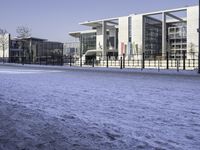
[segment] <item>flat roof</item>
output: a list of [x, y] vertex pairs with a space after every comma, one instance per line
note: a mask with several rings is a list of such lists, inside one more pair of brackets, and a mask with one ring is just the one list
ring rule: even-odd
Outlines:
[[60, 44], [64, 44], [62, 42], [54, 41], [44, 41], [44, 43], [53, 43]]
[[115, 22], [119, 20], [119, 18], [118, 17], [114, 18], [103, 19], [91, 21], [86, 21], [79, 24], [82, 25], [93, 27], [96, 27], [102, 25], [102, 22], [106, 21], [107, 22], [111, 23], [112, 25], [112, 23], [116, 25], [117, 24], [119, 23]]
[[85, 31], [81, 31], [69, 32], [69, 35], [77, 38], [80, 37], [81, 34], [88, 33], [93, 33], [97, 31], [95, 30], [83, 30]]
[[[116, 23], [115, 21], [118, 21], [120, 17], [115, 17], [115, 18], [99, 19], [100, 20], [86, 21], [78, 24], [92, 27], [95, 27], [103, 24], [101, 23], [105, 21], [106, 21], [111, 23], [113, 23], [111, 22]], [[169, 9], [157, 11], [150, 12], [148, 13], [131, 14], [126, 16], [139, 15], [153, 15], [160, 14], [164, 12], [170, 12], [168, 13], [172, 12], [176, 12], [188, 10], [186, 9], [190, 7], [195, 7], [199, 5], [194, 5], [192, 6], [187, 6], [173, 9]]]
[[[96, 27], [101, 26], [104, 21], [105, 21], [111, 24], [118, 25], [118, 21], [120, 17], [115, 17], [115, 18], [99, 19], [100, 20], [86, 21], [78, 24], [87, 26], [92, 27]], [[193, 7], [197, 7], [200, 5], [195, 5], [191, 6], [187, 6], [179, 8], [171, 9], [169, 9], [158, 11], [146, 13], [132, 14], [126, 16], [129, 17], [127, 16], [140, 15], [147, 15], [145, 16], [151, 15], [155, 15], [162, 14], [164, 12], [172, 13], [175, 12], [186, 11], [187, 9], [188, 8]], [[79, 38], [82, 33], [90, 33], [92, 31], [92, 32], [96, 32], [96, 30], [86, 30], [87, 31], [82, 31], [70, 32], [69, 35], [70, 35], [77, 38], [78, 36]], [[186, 18], [182, 19], [185, 20], [185, 19]]]
[[12, 39], [16, 40], [27, 39], [39, 40], [43, 41], [47, 41], [47, 39], [43, 39], [34, 37], [31, 37], [21, 38], [16, 37]]
[[146, 13], [132, 14], [130, 15], [155, 15], [160, 14], [164, 12], [169, 12], [170, 13], [184, 11], [188, 9], [186, 8], [195, 7], [199, 5], [194, 5], [192, 6], [187, 6], [179, 8], [171, 9], [169, 9], [157, 11]]

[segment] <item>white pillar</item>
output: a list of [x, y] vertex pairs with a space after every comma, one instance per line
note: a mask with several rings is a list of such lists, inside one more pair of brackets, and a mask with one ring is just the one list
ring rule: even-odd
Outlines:
[[114, 35], [115, 33], [114, 38], [114, 49], [116, 52], [117, 48], [117, 44], [116, 39], [117, 41], [116, 33], [116, 29], [115, 27], [114, 32], [115, 30]]
[[102, 23], [102, 28], [103, 40], [103, 44], [102, 42], [103, 47], [103, 51], [102, 52], [103, 58], [106, 58], [107, 44], [107, 31], [106, 33], [107, 30], [106, 23], [104, 20]]
[[166, 29], [166, 15], [164, 11], [162, 14], [162, 50], [163, 56], [165, 56], [166, 50], [166, 32], [167, 34]]

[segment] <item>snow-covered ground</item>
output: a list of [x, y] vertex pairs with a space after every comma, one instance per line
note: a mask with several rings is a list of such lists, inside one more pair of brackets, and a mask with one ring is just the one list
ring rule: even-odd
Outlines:
[[53, 149], [62, 150], [80, 150], [91, 150], [95, 149], [106, 150], [119, 150], [150, 149], [189, 150], [200, 150], [200, 76], [189, 76], [169, 75], [128, 73], [106, 72], [95, 72], [77, 70], [49, 69], [38, 67], [33, 68], [12, 66], [0, 66], [0, 150], [23, 150], [42, 149], [49, 150]]

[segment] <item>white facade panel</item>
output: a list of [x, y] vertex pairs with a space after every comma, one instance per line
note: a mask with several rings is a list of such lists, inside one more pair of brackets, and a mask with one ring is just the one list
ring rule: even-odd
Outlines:
[[102, 27], [98, 27], [97, 29], [96, 36], [96, 42], [97, 50], [103, 50], [103, 46], [104, 42], [103, 34]]
[[[129, 38], [128, 25], [128, 20], [129, 16], [125, 16], [127, 17], [120, 17], [119, 20], [119, 27], [118, 40], [119, 40], [118, 44], [118, 48], [119, 56], [123, 55], [122, 54], [122, 50], [121, 46], [122, 48], [122, 42], [124, 46], [124, 47], [128, 47]], [[127, 48], [124, 48], [124, 52], [125, 50]]]
[[198, 6], [194, 6], [192, 7], [188, 7], [187, 10], [187, 46], [188, 44], [187, 49], [187, 51], [189, 55], [188, 56], [189, 59], [197, 59], [198, 55], [194, 55], [195, 58], [191, 58], [194, 56], [192, 55], [190, 55], [192, 51], [195, 53], [199, 52], [198, 51], [198, 31], [197, 33], [198, 25], [199, 17], [198, 13], [199, 9]]
[[134, 55], [141, 54], [142, 54], [143, 44], [143, 15], [133, 15], [132, 18], [132, 41], [133, 53]]

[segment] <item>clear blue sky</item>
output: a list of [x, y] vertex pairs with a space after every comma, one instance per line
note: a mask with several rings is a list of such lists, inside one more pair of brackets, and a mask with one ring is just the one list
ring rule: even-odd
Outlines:
[[78, 23], [83, 21], [100, 19], [110, 17], [125, 16], [134, 13], [138, 13], [154, 11], [179, 7], [190, 5], [194, 5], [198, 4], [198, 0], [0, 0], [0, 28], [4, 28], [14, 36], [16, 35], [16, 27], [22, 25], [27, 26], [32, 29], [32, 36], [36, 37], [45, 38], [51, 40], [64, 42], [73, 40], [68, 36], [68, 32], [73, 31], [81, 30], [86, 28], [79, 25]]

